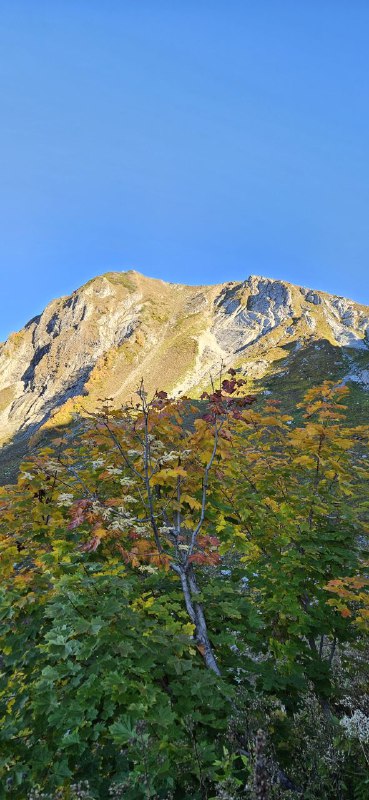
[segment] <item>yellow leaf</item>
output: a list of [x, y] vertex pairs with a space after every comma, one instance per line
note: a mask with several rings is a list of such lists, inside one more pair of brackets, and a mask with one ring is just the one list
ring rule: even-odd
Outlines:
[[93, 529], [93, 534], [100, 539], [104, 538], [104, 537], [108, 536], [108, 531], [101, 527], [98, 527]]
[[339, 445], [342, 449], [346, 450], [352, 447], [353, 446], [353, 442], [349, 439], [339, 439], [338, 443]]
[[273, 510], [271, 511], [278, 512], [279, 510], [279, 505], [274, 499], [270, 498], [266, 497], [268, 498], [265, 498], [265, 504], [271, 508]]
[[191, 623], [185, 623], [182, 628], [182, 632], [187, 635], [192, 636], [194, 632], [196, 626]]
[[294, 459], [294, 463], [303, 466], [311, 466], [315, 464], [315, 460], [312, 457], [305, 455], [301, 456], [298, 456], [300, 457]]
[[183, 503], [184, 502], [188, 504], [192, 510], [201, 510], [202, 506], [200, 502], [195, 498], [194, 498], [187, 494], [184, 494], [181, 499]]

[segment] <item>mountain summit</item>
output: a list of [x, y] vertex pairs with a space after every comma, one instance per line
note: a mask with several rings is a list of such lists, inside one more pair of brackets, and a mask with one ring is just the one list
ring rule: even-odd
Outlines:
[[207, 286], [185, 286], [146, 277], [134, 271], [107, 273], [90, 281], [70, 295], [50, 302], [42, 314], [29, 321], [21, 331], [12, 334], [0, 347], [0, 442], [22, 441], [50, 418], [54, 424], [67, 419], [72, 410], [95, 409], [101, 397], [110, 397], [116, 407], [131, 396], [143, 374], [149, 391], [159, 387], [173, 393], [195, 393], [209, 382], [210, 372], [216, 372], [220, 364], [241, 368], [253, 384], [265, 385], [271, 376], [285, 374], [297, 360], [308, 363], [323, 348], [329, 355], [320, 367], [324, 373], [315, 375], [316, 381], [335, 374], [340, 379], [366, 382], [369, 350], [369, 308], [344, 298], [292, 285], [286, 282], [252, 275], [244, 281]]

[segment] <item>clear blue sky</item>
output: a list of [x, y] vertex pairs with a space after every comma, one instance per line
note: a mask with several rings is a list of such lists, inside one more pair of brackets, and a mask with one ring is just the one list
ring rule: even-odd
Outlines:
[[0, 191], [0, 339], [24, 324], [52, 298], [67, 293], [97, 273], [134, 268], [152, 276], [178, 282], [203, 283], [242, 279], [254, 272], [326, 290], [369, 303], [369, 0], [105, 0], [1, 0], [0, 23], [1, 174]]

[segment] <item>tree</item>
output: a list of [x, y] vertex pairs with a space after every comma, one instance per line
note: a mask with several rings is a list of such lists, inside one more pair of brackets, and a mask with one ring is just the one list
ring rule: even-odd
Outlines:
[[251, 409], [248, 416], [249, 425], [231, 431], [233, 446], [233, 460], [218, 470], [220, 494], [217, 513], [218, 521], [216, 529], [223, 542], [221, 552], [233, 552], [247, 567], [249, 592], [265, 624], [264, 649], [284, 673], [312, 681], [324, 706], [331, 691], [329, 676], [337, 643], [349, 640], [352, 633], [343, 616], [337, 614], [326, 590], [332, 589], [338, 576], [345, 574], [358, 586], [367, 585], [362, 576], [365, 566], [367, 504], [365, 474], [362, 457], [368, 436], [368, 428], [344, 425], [348, 390], [327, 382], [321, 386], [309, 391], [299, 407], [300, 418], [296, 422], [288, 415], [281, 414], [278, 402], [270, 400], [261, 412]]
[[[357, 632], [351, 621], [365, 621], [367, 574], [367, 510], [364, 461], [369, 430], [346, 423], [345, 391], [328, 382], [309, 392], [293, 418], [283, 413], [275, 400], [255, 405], [234, 369], [197, 402], [184, 398], [175, 401], [159, 390], [150, 401], [141, 383], [137, 400], [116, 411], [106, 399], [100, 413], [75, 419], [72, 427], [56, 432], [53, 440], [22, 465], [17, 486], [4, 488], [0, 496], [0, 542], [2, 586], [0, 601], [2, 662], [0, 679], [2, 775], [10, 794], [23, 799], [30, 786], [69, 792], [73, 781], [89, 780], [93, 797], [105, 797], [115, 781], [128, 798], [182, 796], [205, 798], [219, 786], [232, 786], [236, 797], [249, 779], [257, 732], [263, 730], [268, 775], [284, 776], [273, 757], [286, 769], [291, 752], [299, 769], [303, 739], [296, 743], [297, 718], [313, 687], [320, 704], [327, 747], [334, 747], [331, 710], [339, 713], [339, 692], [334, 682], [334, 665], [348, 643], [356, 643]], [[330, 791], [329, 769], [322, 791]]]
[[102, 545], [111, 550], [119, 551], [125, 563], [143, 571], [170, 570], [180, 579], [185, 604], [198, 647], [208, 668], [219, 674], [219, 669], [210, 640], [195, 570], [197, 566], [214, 565], [219, 562], [219, 539], [207, 533], [206, 511], [211, 493], [210, 479], [214, 465], [230, 457], [230, 420], [236, 418], [242, 425], [244, 410], [256, 400], [251, 396], [238, 394], [245, 381], [235, 378], [232, 371], [230, 378], [222, 379], [220, 388], [202, 396], [206, 404], [205, 413], [194, 418], [199, 409], [185, 398], [178, 402], [168, 398], [165, 392], [157, 391], [153, 399], [149, 401], [142, 381], [137, 393], [138, 402], [126, 404], [119, 412], [111, 410], [109, 401], [104, 402], [101, 414], [91, 415], [70, 433], [55, 441], [53, 447], [44, 449], [31, 465], [26, 464], [21, 473], [21, 487], [28, 486], [36, 502], [36, 508], [19, 539], [21, 548], [32, 547], [35, 523], [38, 527], [37, 542], [55, 550], [54, 531], [58, 532], [67, 508], [70, 515], [68, 529], [78, 532], [74, 538], [84, 552], [94, 552]]

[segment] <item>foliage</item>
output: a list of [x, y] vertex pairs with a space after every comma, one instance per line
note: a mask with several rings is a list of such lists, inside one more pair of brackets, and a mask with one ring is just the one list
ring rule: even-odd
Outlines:
[[[137, 581], [128, 579], [125, 570], [119, 565], [103, 568], [92, 565], [85, 571], [77, 563], [69, 573], [57, 580], [54, 590], [44, 608], [42, 628], [31, 639], [28, 633], [22, 637], [22, 658], [13, 645], [19, 642], [18, 632], [14, 636], [14, 617], [8, 624], [6, 668], [17, 667], [6, 689], [14, 699], [3, 730], [3, 739], [9, 748], [8, 756], [12, 764], [10, 774], [20, 783], [40, 784], [50, 790], [71, 779], [81, 781], [87, 780], [98, 796], [105, 796], [111, 783], [125, 783], [125, 797], [152, 797], [157, 792], [165, 793], [173, 788], [173, 773], [179, 769], [195, 797], [199, 781], [198, 768], [193, 754], [192, 737], [197, 737], [203, 772], [207, 774], [218, 754], [213, 732], [226, 728], [227, 688], [207, 675], [195, 657], [181, 607], [174, 596], [163, 602], [153, 594], [144, 592]], [[29, 606], [25, 602], [20, 613], [17, 601], [17, 629], [31, 624]], [[3, 599], [3, 625], [7, 625], [8, 599]]]
[[[280, 414], [276, 401], [269, 401], [262, 413], [249, 412], [249, 430], [233, 437], [233, 462], [220, 472], [222, 501], [218, 505], [216, 531], [222, 534], [224, 553], [233, 548], [247, 565], [250, 591], [265, 622], [265, 650], [281, 667], [286, 678], [294, 676], [297, 691], [301, 689], [302, 681], [312, 681], [323, 702], [330, 692], [330, 666], [337, 644], [348, 640], [353, 632], [344, 620], [350, 615], [346, 608], [339, 606], [340, 615], [327, 608], [327, 590], [343, 571], [351, 571], [351, 581], [365, 587], [363, 552], [365, 545], [367, 506], [366, 471], [362, 467], [362, 449], [367, 440], [367, 429], [363, 426], [348, 428], [342, 425], [346, 388], [337, 388], [328, 382], [308, 392], [302, 405], [303, 421], [294, 426], [291, 417]], [[286, 687], [290, 696], [293, 686], [287, 683]]]
[[[365, 459], [369, 430], [345, 423], [347, 390], [328, 382], [308, 392], [295, 417], [281, 413], [277, 401], [268, 399], [263, 407], [246, 393], [244, 382], [233, 369], [197, 403], [185, 398], [174, 400], [158, 390], [150, 401], [141, 382], [136, 401], [115, 412], [104, 399], [100, 414], [87, 414], [22, 465], [18, 485], [2, 491], [0, 535], [2, 582], [0, 611], [2, 628], [0, 767], [4, 797], [179, 798], [294, 797], [347, 799], [366, 791], [368, 752], [357, 730], [364, 730], [366, 677], [357, 686], [357, 706], [347, 699], [351, 673], [365, 675], [362, 654], [367, 646], [367, 512]], [[355, 780], [352, 767], [355, 760], [360, 765]]]

